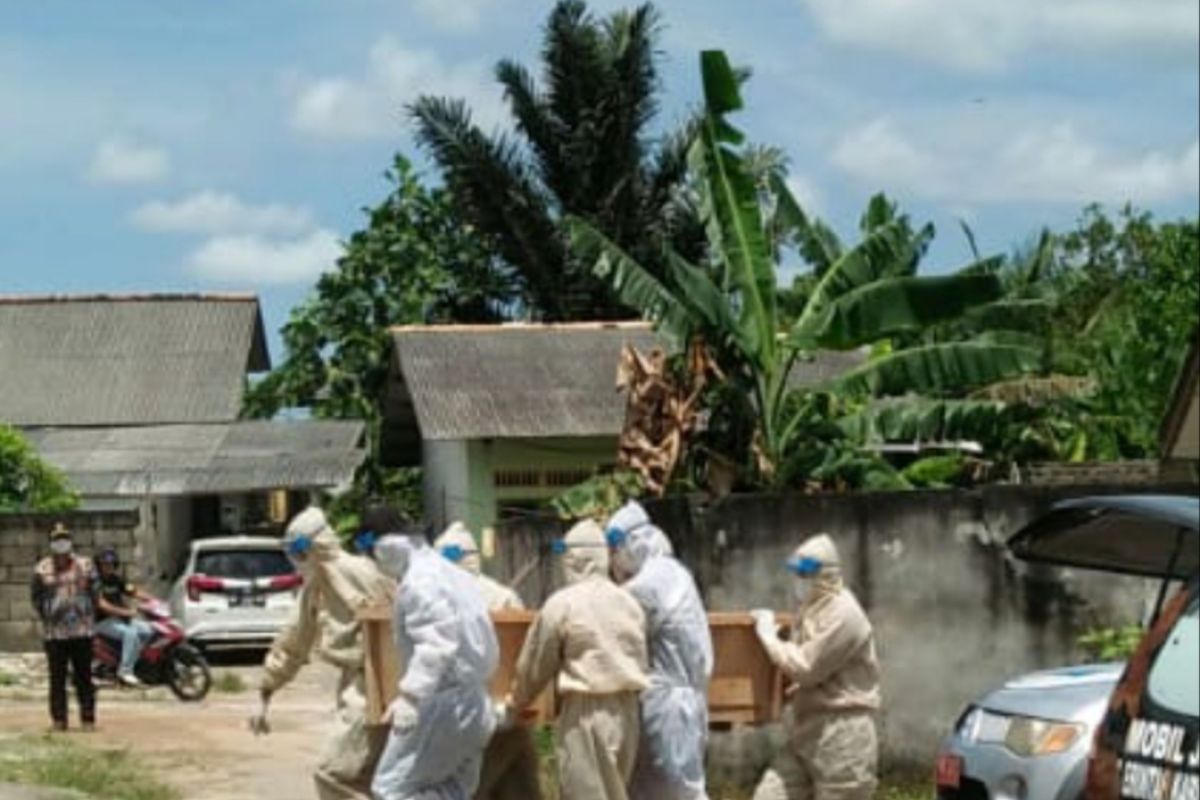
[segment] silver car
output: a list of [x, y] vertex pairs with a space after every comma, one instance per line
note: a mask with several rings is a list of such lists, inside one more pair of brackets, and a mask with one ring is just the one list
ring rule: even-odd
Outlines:
[[1009, 682], [978, 700], [963, 712], [953, 733], [944, 741], [937, 762], [937, 800], [1078, 800], [1082, 799], [1093, 733], [1106, 711], [1109, 698], [1123, 670], [1123, 664], [1101, 664], [1033, 673]]

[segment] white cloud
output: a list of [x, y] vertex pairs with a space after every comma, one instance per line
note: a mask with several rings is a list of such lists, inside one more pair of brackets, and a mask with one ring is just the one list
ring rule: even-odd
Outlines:
[[1023, 55], [1043, 49], [1052, 53], [1070, 52], [1098, 56], [1128, 56], [1139, 61], [1166, 60], [1194, 65], [1200, 55], [1200, 8], [1195, 0], [945, 0], [798, 0], [811, 14], [818, 27], [832, 40], [888, 51], [958, 69], [988, 71], [1004, 69], [1018, 63]]
[[130, 216], [131, 223], [140, 229], [153, 232], [200, 233], [216, 234], [252, 233], [296, 235], [313, 228], [313, 219], [309, 209], [281, 204], [254, 205], [247, 203], [231, 193], [205, 190], [184, 197], [175, 202], [161, 201], [148, 202], [133, 211]]
[[824, 204], [821, 193], [812, 182], [802, 175], [791, 174], [787, 177], [786, 183], [794, 198], [809, 215], [821, 216], [824, 212]]
[[88, 178], [96, 182], [111, 183], [147, 183], [162, 180], [170, 173], [170, 159], [167, 150], [121, 136], [116, 136], [103, 141], [97, 146], [87, 172]]
[[848, 133], [837, 145], [831, 157], [835, 165], [854, 177], [890, 190], [900, 190], [953, 204], [1130, 202], [1141, 205], [1193, 197], [1200, 193], [1200, 137], [1178, 152], [1151, 150], [1133, 154], [1116, 152], [1084, 137], [1072, 124], [1005, 126], [926, 124], [920, 142], [887, 118], [880, 118]]
[[485, 12], [498, 5], [499, 0], [414, 0], [415, 10], [438, 28], [451, 31], [469, 31], [478, 29], [483, 19]]
[[379, 39], [370, 49], [364, 74], [356, 79], [339, 76], [313, 79], [295, 93], [292, 115], [292, 125], [302, 132], [329, 138], [354, 139], [394, 137], [404, 129], [404, 107], [423, 94], [442, 95], [466, 100], [476, 120], [486, 128], [498, 124], [502, 118], [501, 89], [491, 81], [489, 68], [481, 61], [446, 61], [433, 50], [408, 48], [390, 36]]
[[333, 266], [342, 251], [337, 235], [328, 229], [316, 229], [303, 236], [284, 239], [276, 239], [255, 234], [214, 236], [190, 255], [186, 262], [187, 269], [194, 276], [201, 279], [229, 284], [279, 285], [308, 283]]

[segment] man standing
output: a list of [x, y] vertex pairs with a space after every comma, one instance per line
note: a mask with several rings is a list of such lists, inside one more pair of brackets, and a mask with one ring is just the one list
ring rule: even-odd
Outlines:
[[555, 678], [562, 701], [555, 731], [559, 773], [560, 796], [572, 800], [626, 800], [638, 748], [640, 725], [638, 695], [648, 687], [645, 615], [635, 599], [609, 579], [609, 553], [604, 531], [591, 520], [578, 523], [555, 548], [561, 554], [568, 584], [548, 599], [531, 628], [518, 661], [508, 715], [519, 716]]
[[880, 675], [872, 627], [856, 598], [844, 585], [838, 552], [831, 538], [822, 534], [806, 541], [787, 564], [793, 576], [793, 592], [798, 608], [790, 642], [780, 641], [773, 611], [754, 610], [756, 630], [769, 656], [791, 683], [791, 704], [784, 721], [789, 744], [776, 757], [754, 794], [754, 800], [870, 800], [877, 785], [877, 740], [875, 717], [881, 703]]
[[75, 555], [70, 532], [59, 522], [50, 534], [50, 556], [41, 560], [35, 567], [31, 589], [31, 600], [43, 626], [44, 645], [49, 667], [49, 707], [54, 730], [61, 732], [68, 729], [68, 706], [66, 683], [68, 667], [72, 673], [83, 729], [90, 732], [95, 726], [95, 690], [91, 673], [92, 642], [98, 582], [93, 565], [89, 560]]
[[499, 645], [478, 585], [465, 573], [443, 560], [420, 535], [388, 535], [377, 541], [376, 555], [381, 569], [398, 582], [393, 613], [393, 633], [404, 671], [388, 715], [392, 729], [371, 788], [378, 800], [468, 800], [478, 787], [483, 750], [496, 727], [487, 687], [498, 663]]
[[322, 511], [311, 507], [292, 520], [284, 536], [285, 550], [305, 580], [293, 617], [277, 637], [264, 661], [260, 713], [250, 720], [255, 733], [268, 733], [267, 712], [272, 695], [291, 681], [315, 648], [318, 658], [341, 670], [337, 691], [337, 714], [331, 722], [331, 733], [314, 778], [320, 800], [370, 800], [370, 783], [387, 735], [387, 726], [367, 726], [364, 666], [361, 627], [356, 614], [362, 606], [389, 602], [394, 585], [369, 559], [345, 553]]
[[[474, 800], [541, 800], [541, 791], [538, 775], [538, 762], [536, 750], [530, 730], [522, 725], [496, 731], [485, 750], [479, 787]], [[480, 553], [474, 537], [461, 522], [455, 522], [435, 541], [435, 547], [444, 558], [460, 567], [475, 578], [490, 612], [524, 609], [524, 604], [514, 590], [483, 574]]]
[[136, 686], [140, 684], [133, 671], [144, 646], [153, 636], [153, 628], [139, 617], [136, 602], [144, 597], [135, 587], [125, 581], [121, 574], [118, 553], [112, 549], [106, 549], [96, 556], [96, 563], [99, 574], [99, 589], [96, 632], [101, 635], [121, 642], [121, 657], [117, 678], [126, 686]]
[[614, 575], [640, 604], [646, 616], [650, 669], [650, 686], [641, 696], [642, 729], [639, 753], [630, 792], [632, 800], [706, 800], [705, 754], [709, 724], [707, 694], [715, 660], [707, 615], [691, 573], [671, 555], [669, 540], [650, 520], [642, 505], [631, 501], [616, 513], [608, 523], [606, 534], [612, 553]]

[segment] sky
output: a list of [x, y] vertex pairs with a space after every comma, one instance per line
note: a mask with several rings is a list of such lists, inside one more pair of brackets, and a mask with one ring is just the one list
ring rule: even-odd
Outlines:
[[[504, 105], [490, 70], [507, 56], [536, 68], [540, 29], [551, 3], [522, 0], [210, 0], [178, 4], [153, 0], [10, 0], [0, 5], [0, 293], [147, 291], [252, 291], [261, 295], [274, 360], [282, 359], [277, 331], [363, 219], [362, 210], [387, 194], [382, 175], [396, 152], [404, 152], [435, 177], [414, 143], [403, 106], [423, 93], [464, 97], [487, 128], [505, 124]], [[869, 196], [883, 189], [918, 221], [934, 221], [939, 236], [924, 268], [934, 274], [970, 260], [959, 220], [970, 223], [984, 252], [1006, 252], [1028, 243], [1042, 226], [1068, 229], [1092, 201], [1114, 209], [1129, 202], [1164, 219], [1198, 215], [1200, 202], [1200, 3], [1187, 0], [663, 0], [663, 129], [699, 102], [698, 51], [718, 47], [754, 72], [738, 124], [754, 141], [779, 146], [789, 155], [793, 188], [803, 204], [850, 239]], [[600, 0], [589, 5], [600, 14], [630, 4]]]

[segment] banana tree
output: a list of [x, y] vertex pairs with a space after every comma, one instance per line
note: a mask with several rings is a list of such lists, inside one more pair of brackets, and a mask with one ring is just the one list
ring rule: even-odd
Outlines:
[[[882, 196], [873, 200], [864, 221], [864, 239], [845, 249], [828, 228], [808, 217], [777, 174], [770, 180], [773, 210], [768, 220], [759, 187], [746, 163], [745, 137], [727, 118], [742, 107], [738, 75], [720, 50], [700, 54], [706, 106], [689, 152], [689, 164], [709, 245], [709, 262], [694, 265], [672, 251], [666, 254], [667, 269], [661, 280], [583, 219], [568, 221], [575, 256], [593, 264], [594, 274], [608, 281], [625, 304], [637, 309], [682, 348], [701, 338], [717, 357], [720, 366], [755, 417], [753, 453], [738, 454], [745, 463], [753, 460], [760, 478], [774, 484], [781, 463], [805, 427], [789, 398], [789, 376], [797, 361], [823, 349], [851, 350], [953, 320], [1003, 295], [998, 276], [976, 265], [949, 276], [917, 276], [918, 264], [932, 234], [930, 227], [915, 232]], [[880, 395], [943, 390], [947, 386], [980, 386], [1022, 373], [1036, 366], [1038, 354], [1021, 345], [974, 339], [888, 352], [830, 383], [827, 389]], [[820, 276], [795, 323], [783, 330], [776, 302], [778, 266], [768, 229], [789, 231]]]

